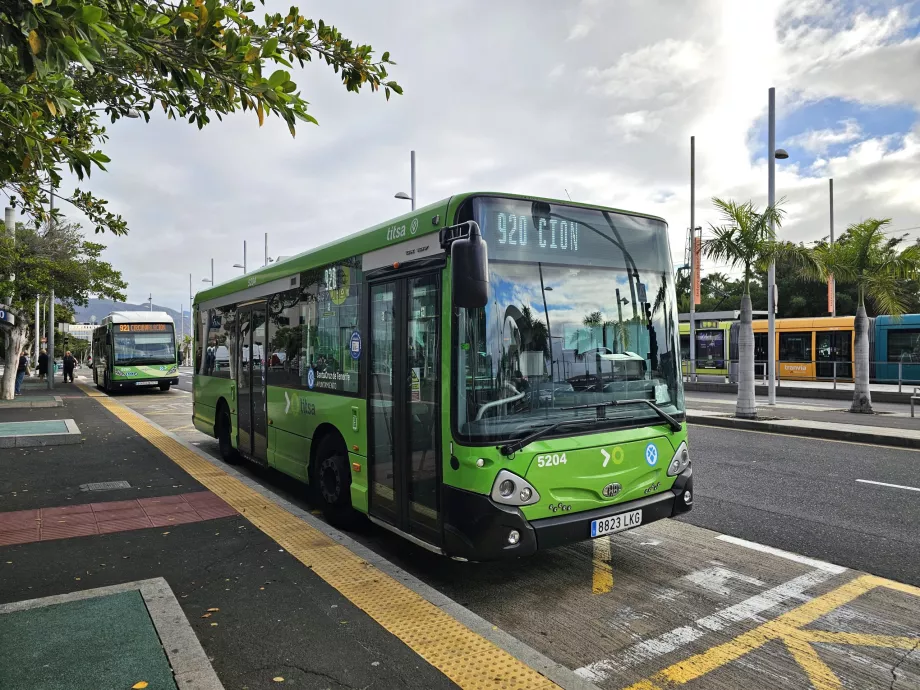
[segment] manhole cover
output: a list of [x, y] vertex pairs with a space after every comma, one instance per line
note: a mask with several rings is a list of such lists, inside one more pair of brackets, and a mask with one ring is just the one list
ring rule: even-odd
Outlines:
[[121, 480], [119, 481], [103, 482], [89, 483], [80, 485], [80, 491], [101, 491], [123, 489], [129, 489], [131, 487], [128, 481]]

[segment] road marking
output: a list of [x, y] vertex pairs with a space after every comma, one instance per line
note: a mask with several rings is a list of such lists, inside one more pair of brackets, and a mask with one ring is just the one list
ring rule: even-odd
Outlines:
[[729, 569], [717, 566], [693, 572], [681, 578], [720, 596], [729, 596], [731, 592], [726, 584], [728, 580], [734, 579], [761, 587], [766, 586], [763, 582], [755, 578], [738, 573]]
[[920, 488], [916, 487], [907, 486], [894, 484], [862, 479], [857, 479], [856, 482], [888, 487], [920, 492]]
[[489, 640], [473, 631], [448, 613], [334, 540], [195, 453], [126, 406], [100, 393], [98, 402], [207, 488], [219, 496], [248, 520], [443, 674], [462, 688], [502, 687], [512, 689], [550, 690], [559, 686]]
[[870, 575], [862, 575], [821, 596], [816, 598], [725, 643], [721, 644], [674, 664], [631, 686], [626, 690], [658, 690], [685, 684], [709, 673], [775, 640], [783, 642], [816, 690], [842, 690], [843, 685], [831, 668], [819, 657], [811, 644], [824, 642], [833, 644], [860, 645], [900, 649], [912, 649], [920, 645], [920, 638], [833, 632], [803, 628], [821, 617], [876, 588], [885, 588], [920, 597], [920, 588]]
[[617, 654], [616, 658], [601, 660], [577, 669], [576, 674], [595, 683], [603, 681], [613, 675], [673, 651], [703, 637], [710, 632], [717, 632], [733, 624], [756, 619], [758, 615], [781, 604], [790, 599], [798, 599], [804, 596], [805, 591], [830, 579], [834, 575], [824, 570], [814, 570], [713, 614], [699, 619], [689, 625], [676, 628], [658, 637], [640, 642]]
[[[778, 435], [787, 438], [794, 438], [808, 441], [825, 443], [829, 442], [850, 445], [857, 445], [864, 446], [878, 450], [879, 444], [824, 438], [784, 432], [756, 430], [722, 426], [717, 424], [711, 424], [698, 420], [692, 422], [688, 422], [688, 426], [704, 426], [710, 429], [719, 429], [730, 432], [749, 433], [776, 436]], [[890, 445], [882, 446], [887, 450], [913, 452], [920, 452], [920, 448], [914, 448]]]
[[611, 559], [610, 537], [608, 535], [595, 538], [592, 542], [593, 560], [592, 594], [603, 594], [611, 591], [613, 587], [613, 576], [612, 572]]
[[726, 535], [719, 535], [716, 539], [746, 548], [766, 553], [834, 574], [839, 574], [848, 570], [844, 567], [840, 566], [761, 544]]

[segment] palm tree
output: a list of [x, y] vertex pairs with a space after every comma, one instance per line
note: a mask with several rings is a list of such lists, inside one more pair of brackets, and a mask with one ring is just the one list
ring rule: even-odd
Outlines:
[[736, 417], [756, 419], [754, 384], [754, 339], [752, 325], [752, 307], [750, 293], [750, 283], [757, 270], [765, 267], [774, 258], [784, 250], [805, 255], [808, 250], [778, 243], [771, 226], [780, 227], [784, 213], [778, 206], [768, 207], [760, 213], [750, 201], [742, 204], [713, 197], [713, 202], [722, 217], [723, 224], [718, 226], [710, 224], [710, 229], [714, 236], [703, 242], [703, 251], [709, 259], [727, 263], [733, 268], [743, 268], [743, 291], [741, 305], [739, 344], [739, 378]]
[[862, 413], [873, 413], [869, 384], [869, 360], [868, 322], [865, 304], [867, 296], [879, 312], [898, 317], [909, 308], [911, 297], [908, 281], [920, 275], [920, 246], [914, 244], [900, 250], [899, 246], [906, 236], [886, 238], [883, 229], [890, 223], [890, 219], [869, 219], [851, 226], [835, 245], [822, 244], [811, 250], [814, 261], [808, 272], [824, 281], [831, 273], [838, 284], [857, 284], [857, 310], [855, 320], [855, 376], [854, 397], [849, 412]]

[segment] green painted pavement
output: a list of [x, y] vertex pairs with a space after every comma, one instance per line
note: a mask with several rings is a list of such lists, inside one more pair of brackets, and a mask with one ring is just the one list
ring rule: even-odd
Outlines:
[[0, 422], [0, 437], [19, 436], [27, 436], [47, 434], [62, 434], [68, 432], [66, 421], [60, 420], [37, 420], [35, 421], [13, 422]]
[[29, 609], [0, 615], [0, 687], [20, 690], [83, 690], [129, 688], [140, 681], [146, 681], [148, 690], [176, 690], [177, 686], [140, 592], [131, 591], [123, 593]]

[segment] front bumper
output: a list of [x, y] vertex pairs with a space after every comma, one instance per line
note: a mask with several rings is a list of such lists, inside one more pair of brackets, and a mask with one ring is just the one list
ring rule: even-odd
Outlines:
[[[490, 497], [458, 489], [445, 485], [443, 498], [444, 530], [444, 551], [448, 556], [475, 561], [497, 560], [531, 555], [539, 550], [590, 539], [591, 521], [641, 508], [643, 525], [687, 512], [692, 508], [693, 494], [692, 465], [677, 477], [672, 489], [646, 497], [589, 511], [531, 521], [526, 520], [519, 508], [494, 503]], [[520, 535], [519, 543], [512, 545], [507, 542], [510, 530], [517, 530]], [[690, 492], [690, 501], [685, 501], [685, 492]]]
[[163, 383], [169, 383], [170, 385], [179, 386], [179, 376], [173, 376], [154, 379], [129, 380], [125, 379], [109, 379], [109, 388], [118, 390], [138, 388], [153, 388]]

